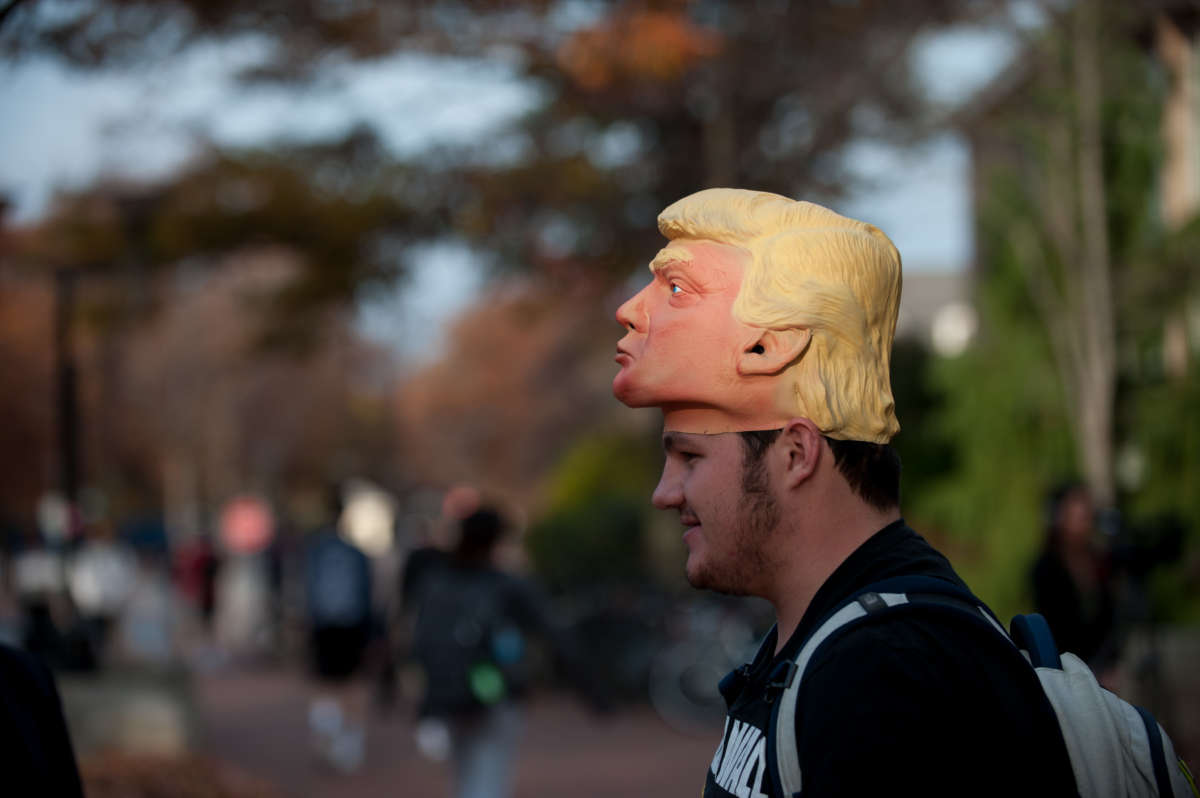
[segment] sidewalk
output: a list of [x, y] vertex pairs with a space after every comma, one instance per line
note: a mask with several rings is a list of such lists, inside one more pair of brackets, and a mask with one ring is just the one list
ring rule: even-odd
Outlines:
[[[228, 763], [276, 788], [282, 798], [322, 798], [388, 796], [437, 797], [451, 794], [447, 768], [424, 759], [415, 749], [411, 714], [403, 704], [387, 715], [375, 714], [369, 733], [365, 766], [353, 774], [343, 774], [316, 760], [308, 750], [307, 693], [303, 680], [296, 673], [278, 672], [226, 673], [197, 677], [193, 691], [200, 735], [196, 749], [203, 754]], [[687, 737], [671, 730], [651, 711], [640, 706], [597, 719], [571, 697], [543, 692], [529, 705], [517, 768], [517, 797], [538, 798], [567, 795], [577, 798], [610, 798], [614, 795], [653, 798], [694, 798], [700, 790], [721, 730], [714, 729], [710, 738]]]
[[[310, 752], [308, 721], [309, 687], [299, 669], [197, 670], [183, 678], [143, 679], [117, 673], [98, 678], [61, 678], [60, 686], [85, 777], [109, 774], [116, 784], [135, 774], [137, 783], [162, 785], [162, 789], [138, 794], [181, 798], [371, 798], [375, 795], [438, 798], [451, 794], [448, 769], [421, 756], [415, 747], [412, 710], [405, 704], [372, 715], [364, 767], [350, 775], [336, 771]], [[517, 767], [517, 798], [612, 798], [693, 798], [699, 793], [721, 731], [692, 738], [674, 731], [646, 706], [628, 707], [601, 719], [590, 714], [571, 696], [541, 690], [528, 707]], [[1171, 733], [1179, 751], [1195, 769], [1200, 755], [1200, 682], [1194, 665], [1200, 658], [1200, 629], [1157, 629], [1154, 638], [1132, 639], [1126, 655], [1127, 674], [1148, 673], [1156, 678], [1133, 680], [1121, 693], [1154, 711]], [[88, 792], [98, 798], [128, 794], [118, 788]], [[122, 757], [112, 748], [141, 752]]]

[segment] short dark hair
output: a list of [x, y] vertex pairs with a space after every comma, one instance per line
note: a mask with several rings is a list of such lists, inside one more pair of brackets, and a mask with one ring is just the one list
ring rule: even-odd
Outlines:
[[482, 507], [461, 521], [459, 540], [455, 550], [456, 557], [462, 562], [475, 562], [485, 560], [491, 553], [496, 544], [504, 537], [508, 530], [508, 523], [498, 510], [490, 507]]
[[[891, 445], [857, 441], [837, 440], [826, 437], [834, 456], [836, 467], [859, 497], [878, 510], [888, 510], [899, 506], [901, 465], [900, 457]], [[758, 483], [763, 455], [778, 438], [782, 430], [740, 431], [744, 446], [744, 482]]]
[[900, 482], [902, 466], [899, 455], [891, 445], [849, 440], [838, 440], [827, 438], [831, 447], [837, 468], [858, 495], [875, 509], [883, 511], [898, 507], [900, 502]]

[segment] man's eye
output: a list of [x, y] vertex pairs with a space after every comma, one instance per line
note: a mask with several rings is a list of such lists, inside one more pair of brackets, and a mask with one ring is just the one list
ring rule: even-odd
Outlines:
[[678, 283], [672, 282], [669, 287], [670, 287], [670, 292], [673, 296], [682, 292], [682, 288]]

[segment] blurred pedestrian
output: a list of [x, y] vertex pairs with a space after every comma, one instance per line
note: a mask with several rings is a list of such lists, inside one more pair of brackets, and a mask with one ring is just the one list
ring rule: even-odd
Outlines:
[[169, 568], [165, 553], [152, 546], [145, 546], [137, 551], [136, 569], [131, 576], [130, 592], [117, 623], [115, 641], [120, 660], [125, 665], [135, 664], [153, 668], [171, 668], [179, 655], [178, 623], [179, 615], [176, 597], [170, 583]]
[[507, 523], [497, 510], [483, 505], [461, 521], [458, 542], [445, 558], [432, 553], [421, 565], [419, 577], [410, 594], [417, 607], [411, 652], [423, 671], [424, 693], [419, 703], [418, 746], [428, 757], [452, 760], [455, 798], [500, 798], [511, 794], [513, 764], [522, 727], [522, 702], [529, 687], [527, 640], [531, 632], [545, 637], [577, 685], [600, 703], [569, 639], [550, 621], [547, 602], [531, 582], [496, 567], [495, 552], [508, 530]]
[[254, 494], [244, 494], [233, 498], [224, 505], [219, 516], [217, 538], [221, 548], [221, 566], [216, 575], [214, 626], [215, 638], [223, 653], [239, 660], [259, 660], [272, 656], [278, 649], [277, 608], [278, 604], [274, 546], [277, 537], [276, 520], [270, 504], [264, 497]]
[[101, 523], [93, 532], [70, 556], [67, 563], [67, 586], [98, 663], [103, 664], [108, 650], [112, 629], [117, 625], [136, 584], [139, 572], [138, 555], [128, 544], [117, 538], [108, 523]]
[[1031, 575], [1035, 610], [1045, 617], [1061, 650], [1075, 653], [1102, 676], [1114, 666], [1118, 658], [1112, 562], [1106, 542], [1097, 530], [1095, 505], [1086, 486], [1077, 482], [1068, 482], [1053, 489], [1047, 498], [1045, 514], [1046, 523], [1043, 547], [1032, 568]]
[[175, 550], [174, 573], [179, 589], [197, 612], [202, 633], [207, 637], [211, 632], [216, 599], [215, 594], [216, 578], [220, 564], [210, 536], [196, 531]]
[[339, 769], [351, 771], [360, 767], [365, 757], [367, 690], [360, 677], [373, 635], [372, 589], [371, 568], [367, 555], [343, 537], [341, 528], [342, 504], [340, 489], [336, 488], [330, 492], [330, 522], [314, 532], [307, 551], [305, 579], [310, 661], [317, 687], [309, 707], [309, 722], [313, 745], [317, 753]]

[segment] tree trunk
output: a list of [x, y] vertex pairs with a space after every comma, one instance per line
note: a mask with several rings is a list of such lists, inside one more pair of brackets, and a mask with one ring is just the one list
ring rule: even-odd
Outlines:
[[1169, 229], [1176, 230], [1192, 218], [1200, 205], [1200, 100], [1198, 96], [1195, 49], [1189, 36], [1167, 14], [1160, 14], [1156, 20], [1156, 50], [1169, 75], [1169, 90], [1164, 104], [1161, 133], [1164, 147], [1164, 155], [1161, 173], [1161, 197], [1164, 221]]
[[[1196, 49], [1189, 31], [1182, 30], [1175, 20], [1163, 13], [1156, 18], [1155, 36], [1157, 52], [1169, 75], [1168, 93], [1164, 103], [1161, 134], [1164, 150], [1163, 163], [1160, 174], [1162, 211], [1167, 230], [1174, 231], [1180, 229], [1195, 216], [1200, 205], [1200, 90], [1197, 86], [1197, 64]], [[1163, 321], [1163, 363], [1165, 371], [1171, 378], [1180, 379], [1186, 376], [1189, 362], [1189, 350], [1184, 312], [1174, 309]]]
[[1077, 443], [1085, 478], [1097, 502], [1102, 506], [1110, 506], [1115, 498], [1113, 479], [1113, 411], [1116, 379], [1115, 342], [1102, 144], [1100, 65], [1098, 48], [1099, 6], [1093, 1], [1079, 4], [1073, 19], [1073, 68], [1079, 142], [1077, 163], [1082, 246], [1081, 257], [1074, 268], [1079, 283], [1072, 309], [1080, 326], [1083, 359], [1077, 372], [1080, 382], [1078, 386], [1079, 416], [1076, 423]]

